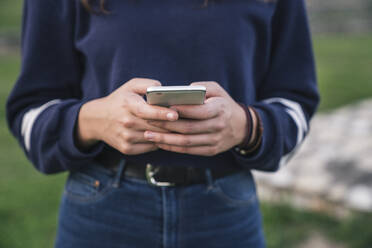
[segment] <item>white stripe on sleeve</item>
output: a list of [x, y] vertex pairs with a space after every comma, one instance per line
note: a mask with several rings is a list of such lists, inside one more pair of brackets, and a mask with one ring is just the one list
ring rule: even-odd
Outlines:
[[[301, 127], [301, 121], [299, 119], [297, 114], [291, 109], [286, 109], [286, 111], [291, 117], [294, 121], [296, 123], [297, 127]], [[297, 139], [296, 146], [300, 144], [304, 138], [305, 132], [305, 131], [298, 128], [297, 133]]]
[[57, 104], [62, 101], [58, 99], [56, 99], [46, 103], [39, 107], [31, 109], [27, 112], [24, 115], [22, 121], [21, 129], [21, 133], [23, 137], [26, 150], [28, 151], [30, 150], [31, 136], [32, 128], [37, 118], [44, 110], [53, 105]]
[[274, 97], [276, 98], [272, 98], [266, 99], [263, 102], [270, 104], [275, 103], [279, 103], [283, 105], [286, 109], [287, 114], [291, 117], [297, 127], [297, 134], [296, 145], [292, 151], [281, 158], [280, 165], [281, 166], [287, 163], [294, 154], [304, 139], [308, 130], [308, 125], [302, 108], [300, 104], [294, 101], [284, 98]]

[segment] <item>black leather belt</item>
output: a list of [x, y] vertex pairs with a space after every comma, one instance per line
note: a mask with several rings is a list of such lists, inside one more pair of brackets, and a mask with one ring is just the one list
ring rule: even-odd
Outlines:
[[[139, 164], [127, 161], [125, 165], [124, 170], [122, 173], [122, 176], [135, 178], [145, 180], [150, 184], [156, 186], [166, 186], [187, 185], [201, 183], [205, 183], [207, 180], [206, 173], [206, 169], [193, 167], [185, 167], [163, 166], [154, 166], [151, 164]], [[238, 168], [232, 166], [222, 170], [212, 168], [210, 169], [211, 177], [214, 179], [220, 178], [240, 171], [242, 170]], [[118, 165], [108, 165], [104, 166], [118, 173]]]

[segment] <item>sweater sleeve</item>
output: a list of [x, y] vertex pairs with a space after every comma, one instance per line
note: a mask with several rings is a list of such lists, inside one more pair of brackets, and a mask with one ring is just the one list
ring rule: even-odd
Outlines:
[[22, 68], [18, 79], [8, 99], [7, 106], [7, 118], [9, 127], [20, 143], [28, 157], [39, 171], [46, 173], [54, 173], [72, 169], [89, 163], [104, 148], [101, 142], [89, 151], [80, 151], [74, 141], [74, 132], [79, 110], [84, 102], [81, 98], [81, 91], [80, 87], [82, 67], [78, 54], [74, 47], [74, 39], [75, 5], [78, 1], [50, 0], [25, 0], [24, 6], [22, 36]]
[[272, 38], [270, 66], [265, 79], [257, 88], [257, 101], [252, 105], [258, 112], [262, 120], [264, 131], [261, 146], [253, 155], [244, 156], [233, 150], [232, 151], [239, 165], [245, 168], [267, 171], [275, 171], [289, 160], [302, 142], [309, 131], [309, 122], [317, 107], [319, 100], [319, 96], [317, 88], [315, 68], [310, 34], [304, 0], [278, 0], [275, 12], [272, 21]]

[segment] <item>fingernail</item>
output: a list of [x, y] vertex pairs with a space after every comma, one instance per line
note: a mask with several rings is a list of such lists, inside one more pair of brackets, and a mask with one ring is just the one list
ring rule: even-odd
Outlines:
[[150, 132], [145, 132], [145, 138], [148, 139], [153, 139], [154, 138], [154, 134]]
[[173, 113], [169, 113], [168, 112], [167, 117], [169, 120], [173, 120], [176, 119], [176, 115]]

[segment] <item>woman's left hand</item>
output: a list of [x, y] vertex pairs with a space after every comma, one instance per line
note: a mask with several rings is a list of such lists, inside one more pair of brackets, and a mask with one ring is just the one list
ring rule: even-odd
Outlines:
[[164, 150], [181, 153], [206, 156], [212, 156], [228, 150], [242, 142], [246, 134], [246, 126], [247, 122], [245, 112], [217, 82], [195, 82], [190, 85], [203, 85], [207, 88], [205, 104], [201, 105], [178, 105], [170, 107], [177, 111], [179, 115], [182, 119], [175, 121], [148, 121], [150, 124], [170, 131], [169, 133], [165, 133], [146, 131], [144, 135], [147, 140], [155, 142], [158, 147]]

